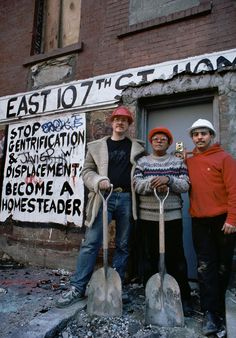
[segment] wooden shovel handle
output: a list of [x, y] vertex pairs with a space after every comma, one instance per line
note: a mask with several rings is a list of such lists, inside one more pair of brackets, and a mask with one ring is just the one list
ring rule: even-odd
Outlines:
[[167, 198], [169, 194], [169, 187], [167, 190], [166, 194], [161, 198], [158, 194], [156, 188], [154, 188], [154, 193], [156, 197], [159, 202], [159, 252], [160, 254], [164, 254], [165, 252], [165, 234], [164, 217], [164, 203]]
[[98, 191], [100, 196], [102, 200], [103, 208], [103, 259], [105, 271], [105, 275], [107, 273], [108, 261], [108, 220], [107, 203], [112, 193], [113, 189], [113, 185], [111, 183], [109, 193], [106, 197], [106, 199], [100, 189]]

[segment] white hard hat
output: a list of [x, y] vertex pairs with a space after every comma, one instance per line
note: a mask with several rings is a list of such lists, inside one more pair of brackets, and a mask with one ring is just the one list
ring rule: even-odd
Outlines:
[[211, 122], [205, 119], [197, 119], [199, 120], [195, 121], [189, 129], [190, 136], [192, 136], [192, 132], [194, 129], [201, 128], [207, 128], [211, 130], [213, 132], [214, 136], [216, 135], [216, 131]]

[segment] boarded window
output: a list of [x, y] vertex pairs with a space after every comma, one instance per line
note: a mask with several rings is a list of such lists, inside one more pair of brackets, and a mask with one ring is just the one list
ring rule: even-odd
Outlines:
[[71, 45], [79, 41], [80, 25], [81, 0], [37, 0], [35, 8], [35, 23], [33, 41], [31, 54], [47, 53], [46, 52]]
[[129, 24], [132, 25], [158, 18], [163, 16], [167, 16], [174, 13], [191, 8], [200, 4], [200, 0], [130, 0], [129, 11]]

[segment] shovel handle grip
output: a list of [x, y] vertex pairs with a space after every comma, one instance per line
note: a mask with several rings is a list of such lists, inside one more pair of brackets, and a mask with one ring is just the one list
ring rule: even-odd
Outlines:
[[[102, 194], [100, 188], [98, 192], [102, 200], [103, 206], [103, 247], [104, 251], [107, 251], [108, 247], [108, 216], [107, 207], [107, 203], [113, 191], [113, 186], [111, 183], [110, 188], [110, 190], [108, 194], [105, 199], [103, 192]], [[105, 253], [105, 256], [107, 256], [107, 253]]]

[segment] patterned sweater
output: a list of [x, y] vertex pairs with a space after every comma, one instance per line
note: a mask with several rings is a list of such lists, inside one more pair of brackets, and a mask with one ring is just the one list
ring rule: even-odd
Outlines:
[[161, 157], [153, 155], [143, 156], [138, 160], [134, 175], [134, 182], [135, 190], [138, 195], [139, 203], [139, 218], [144, 220], [157, 221], [159, 220], [159, 203], [154, 194], [153, 190], [150, 186], [150, 182], [153, 177], [160, 176], [169, 176], [170, 180], [168, 185], [170, 189], [169, 195], [164, 204], [165, 214], [165, 220], [170, 220], [177, 219], [182, 217], [182, 202], [181, 193], [187, 192], [189, 188], [189, 180], [187, 168], [183, 160], [173, 155], [167, 154]]

